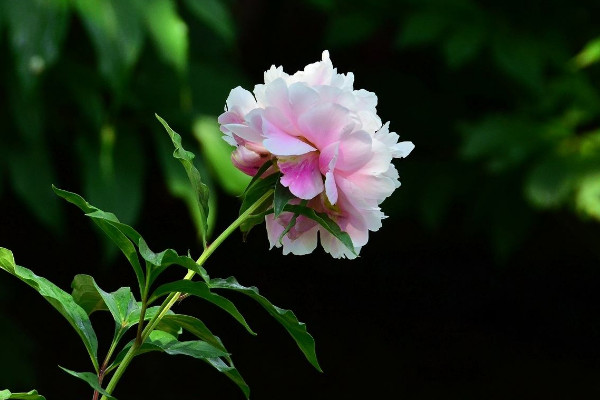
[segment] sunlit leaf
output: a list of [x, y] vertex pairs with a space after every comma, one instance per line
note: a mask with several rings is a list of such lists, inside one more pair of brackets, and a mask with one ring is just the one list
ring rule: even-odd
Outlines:
[[17, 265], [14, 260], [13, 254], [10, 250], [0, 247], [0, 267], [29, 285], [44, 297], [59, 313], [64, 316], [81, 338], [91, 358], [95, 368], [98, 369], [97, 350], [98, 345], [97, 338], [87, 314], [80, 306], [76, 304], [72, 296], [55, 285], [46, 279], [38, 276], [28, 269]]
[[116, 398], [110, 395], [102, 388], [98, 382], [98, 375], [88, 372], [76, 372], [59, 366], [62, 370], [71, 375], [85, 382], [93, 389], [103, 395], [112, 400], [116, 400]]
[[255, 335], [256, 333], [250, 328], [245, 319], [234, 304], [229, 300], [215, 293], [211, 292], [207, 283], [199, 281], [181, 280], [178, 281], [167, 283], [160, 286], [154, 291], [151, 297], [151, 301], [171, 293], [179, 292], [196, 296], [204, 299], [219, 307], [228, 313], [243, 326], [244, 326], [249, 333]]
[[275, 306], [268, 300], [264, 296], [260, 295], [256, 287], [245, 287], [239, 284], [235, 278], [231, 277], [227, 279], [212, 279], [210, 283], [210, 287], [216, 289], [224, 289], [231, 290], [242, 293], [250, 297], [256, 301], [274, 318], [285, 328], [295, 341], [307, 359], [317, 370], [322, 371], [317, 360], [315, 349], [315, 342], [313, 338], [307, 331], [305, 324], [300, 322], [292, 311], [279, 308]]
[[579, 184], [576, 195], [576, 206], [578, 210], [587, 216], [600, 220], [600, 173], [591, 174], [582, 179]]
[[145, 23], [159, 53], [164, 60], [182, 74], [186, 71], [188, 59], [188, 30], [185, 23], [177, 12], [176, 5], [172, 0], [146, 0], [142, 7]]
[[8, 390], [0, 390], [0, 400], [16, 399], [21, 400], [47, 400], [44, 396], [39, 395], [36, 389], [26, 393], [12, 393]]
[[194, 135], [201, 145], [200, 147], [203, 157], [209, 164], [221, 187], [227, 192], [232, 195], [240, 195], [251, 180], [250, 176], [245, 174], [235, 167], [231, 161], [231, 155], [233, 148], [223, 140], [216, 117], [202, 116], [195, 120], [193, 128]]
[[[77, 275], [72, 284], [74, 299], [87, 300], [82, 307], [89, 314], [95, 310], [105, 308], [98, 303], [98, 299], [91, 301], [94, 296], [94, 291], [99, 295], [105, 307], [112, 315], [116, 325], [116, 331], [119, 331], [127, 327], [129, 318], [136, 310], [139, 311], [139, 307], [129, 287], [123, 287], [114, 292], [110, 293], [104, 291], [98, 286], [93, 277], [86, 275]], [[81, 301], [77, 302], [81, 305]]]
[[203, 246], [206, 248], [208, 220], [208, 205], [209, 189], [202, 181], [200, 174], [193, 163], [194, 154], [184, 149], [181, 144], [181, 136], [171, 129], [167, 123], [160, 117], [157, 114], [156, 117], [164, 127], [169, 135], [175, 147], [173, 156], [181, 162], [185, 169], [191, 184], [196, 194], [196, 199], [201, 218], [201, 226], [200, 224]]
[[584, 68], [600, 61], [600, 36], [588, 42], [580, 52], [576, 56], [574, 60], [575, 64], [578, 68]]

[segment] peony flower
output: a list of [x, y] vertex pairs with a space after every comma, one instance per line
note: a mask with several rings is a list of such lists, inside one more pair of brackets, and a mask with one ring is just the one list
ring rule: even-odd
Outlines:
[[[253, 94], [240, 87], [233, 89], [227, 99], [225, 112], [218, 118], [226, 141], [236, 148], [231, 157], [235, 166], [252, 177], [266, 161], [273, 162], [281, 174], [280, 182], [300, 201], [306, 201], [307, 206], [327, 215], [339, 225], [351, 238], [357, 254], [368, 241], [369, 232], [379, 230], [384, 215], [378, 206], [400, 186], [398, 173], [391, 159], [406, 157], [415, 146], [410, 142], [398, 142], [399, 136], [389, 130], [389, 123], [383, 125], [376, 112], [377, 98], [374, 93], [353, 88], [354, 74], [339, 74], [332, 64], [328, 52], [324, 51], [321, 61], [309, 65], [292, 75], [285, 73], [281, 67], [272, 66], [264, 75], [265, 83], [255, 86]], [[319, 236], [322, 247], [335, 258], [356, 256], [337, 239], [314, 221], [299, 215], [292, 229], [279, 239], [292, 218], [292, 213], [286, 212], [276, 218], [271, 214], [266, 217], [266, 226], [271, 247], [283, 247], [284, 254], [308, 254], [316, 248]]]

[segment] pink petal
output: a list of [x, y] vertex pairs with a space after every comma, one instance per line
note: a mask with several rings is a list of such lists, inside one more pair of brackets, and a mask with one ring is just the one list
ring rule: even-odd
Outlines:
[[238, 87], [232, 89], [226, 101], [227, 110], [235, 112], [243, 116], [253, 109], [258, 107], [255, 99], [253, 95], [248, 91], [238, 86]]
[[263, 118], [263, 132], [267, 139], [264, 140], [263, 144], [265, 148], [273, 154], [279, 156], [301, 155], [316, 150], [314, 147], [303, 141], [291, 135], [284, 131], [278, 126], [272, 123], [269, 119]]
[[340, 140], [343, 133], [353, 125], [347, 109], [337, 104], [332, 103], [328, 103], [313, 108], [301, 115], [298, 121], [298, 125], [302, 133], [309, 141], [317, 146], [317, 148], [321, 149], [334, 142]]
[[301, 199], [309, 200], [313, 198], [323, 191], [324, 187], [322, 177], [318, 167], [318, 156], [314, 153], [310, 153], [303, 156], [295, 157], [291, 157], [288, 159], [280, 159], [278, 165], [282, 173], [281, 184], [289, 188], [292, 194]]

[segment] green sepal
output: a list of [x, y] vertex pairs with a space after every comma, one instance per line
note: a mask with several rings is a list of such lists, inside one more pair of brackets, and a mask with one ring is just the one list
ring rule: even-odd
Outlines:
[[295, 341], [309, 362], [320, 372], [322, 371], [317, 359], [314, 339], [307, 331], [305, 324], [299, 321], [292, 311], [283, 309], [273, 305], [270, 301], [260, 294], [256, 287], [245, 287], [239, 284], [235, 278], [231, 277], [227, 279], [212, 279], [210, 283], [210, 287], [216, 289], [227, 289], [242, 293], [250, 297], [256, 301], [274, 318], [285, 328]]
[[172, 282], [160, 286], [155, 290], [150, 299], [151, 302], [162, 296], [177, 292], [193, 295], [204, 299], [219, 307], [228, 313], [242, 325], [244, 326], [249, 333], [256, 335], [256, 333], [251, 329], [243, 316], [231, 301], [215, 293], [211, 292], [207, 283], [199, 281], [182, 280], [178, 281]]
[[201, 238], [204, 248], [206, 248], [207, 240], [209, 205], [209, 190], [206, 184], [203, 183], [199, 172], [193, 163], [194, 154], [184, 149], [181, 144], [181, 136], [171, 129], [169, 125], [159, 116], [155, 114], [156, 117], [166, 130], [170, 137], [175, 148], [173, 153], [173, 157], [179, 160], [184, 167], [186, 171], [191, 184], [197, 194], [196, 198], [198, 208], [200, 212], [200, 230]]
[[89, 354], [95, 369], [98, 370], [97, 350], [98, 346], [97, 338], [87, 314], [74, 300], [72, 296], [58, 287], [48, 280], [37, 275], [27, 268], [16, 265], [13, 254], [10, 250], [0, 247], [0, 267], [29, 285], [44, 297], [59, 313], [64, 316], [81, 338]]
[[75, 377], [80, 379], [85, 382], [93, 389], [109, 399], [116, 400], [116, 398], [110, 395], [102, 388], [98, 382], [98, 375], [88, 372], [78, 372], [72, 371], [63, 367], [59, 366], [62, 370], [71, 375]]

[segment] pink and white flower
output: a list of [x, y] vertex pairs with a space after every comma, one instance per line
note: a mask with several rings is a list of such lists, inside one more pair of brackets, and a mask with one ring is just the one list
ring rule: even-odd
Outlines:
[[[378, 205], [400, 186], [398, 173], [392, 162], [392, 158], [405, 158], [415, 146], [410, 142], [398, 142], [399, 136], [389, 130], [389, 123], [383, 125], [376, 112], [377, 96], [369, 91], [353, 89], [354, 74], [339, 74], [332, 64], [328, 52], [324, 50], [322, 61], [311, 64], [292, 75], [285, 73], [281, 67], [272, 66], [264, 75], [265, 83], [255, 86], [253, 94], [240, 87], [233, 89], [226, 102], [226, 110], [219, 118], [224, 139], [236, 148], [231, 157], [235, 166], [252, 177], [265, 162], [274, 162], [281, 173], [281, 184], [289, 188], [290, 192], [299, 199], [308, 201], [307, 205], [319, 212], [325, 213], [350, 235], [357, 254], [368, 241], [369, 231], [378, 231], [384, 216]], [[322, 247], [335, 258], [356, 256], [339, 241], [316, 222], [299, 215], [294, 227], [279, 241], [281, 235], [292, 217], [292, 213], [284, 213], [277, 218], [266, 216], [266, 226], [271, 247], [283, 247], [284, 254], [308, 254], [316, 248], [319, 235]]]

